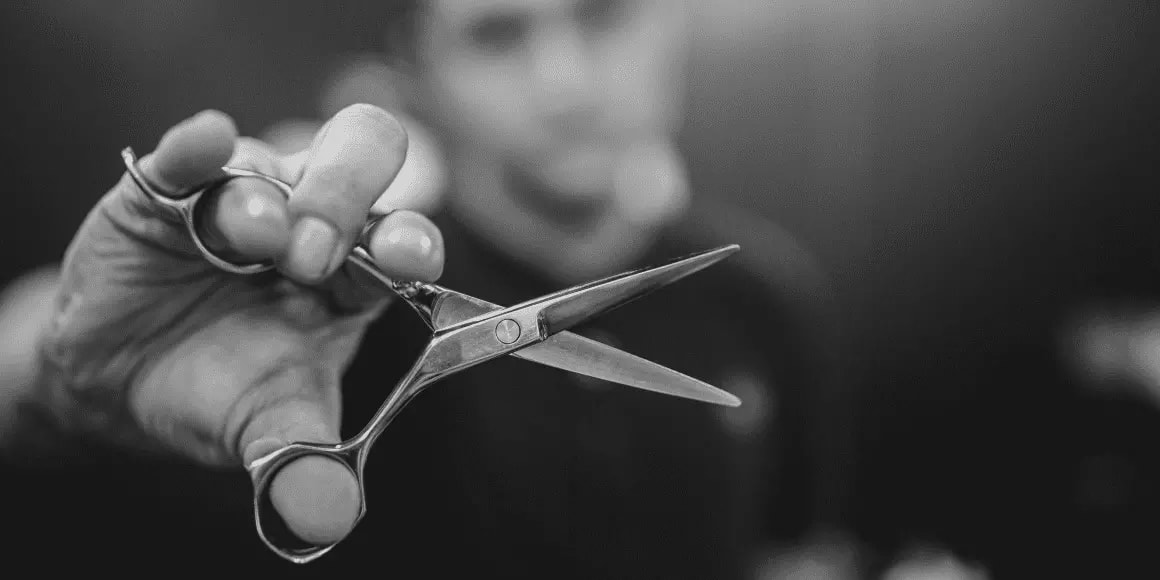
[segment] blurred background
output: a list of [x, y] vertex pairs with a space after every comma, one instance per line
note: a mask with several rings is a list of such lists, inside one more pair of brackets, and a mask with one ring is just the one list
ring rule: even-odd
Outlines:
[[[1160, 415], [1160, 314], [1160, 245], [1155, 232], [1160, 159], [1157, 5], [1150, 2], [1010, 0], [719, 0], [697, 4], [688, 116], [680, 140], [694, 194], [726, 198], [783, 226], [819, 259], [839, 295], [844, 389], [833, 401], [849, 422], [831, 427], [843, 468], [834, 477], [846, 500], [837, 511], [856, 543], [881, 565], [907, 558], [939, 565], [941, 553], [995, 577], [1057, 576], [1102, 577], [1114, 572], [1160, 573], [1152, 553], [1160, 534]], [[118, 151], [128, 144], [147, 152], [168, 126], [206, 107], [229, 112], [246, 135], [261, 135], [286, 119], [316, 119], [334, 106], [326, 85], [350, 58], [378, 47], [380, 32], [331, 2], [129, 1], [113, 3], [69, 2], [6, 3], [1, 10], [6, 118], [3, 139], [9, 205], [3, 213], [3, 282], [58, 258], [89, 208], [123, 173]], [[243, 501], [238, 533], [251, 533]]]

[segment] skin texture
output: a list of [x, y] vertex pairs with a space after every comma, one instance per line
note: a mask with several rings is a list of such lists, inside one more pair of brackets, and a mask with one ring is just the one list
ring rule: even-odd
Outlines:
[[[249, 277], [224, 273], [201, 258], [175, 215], [153, 203], [125, 176], [91, 211], [66, 253], [49, 322], [41, 338], [38, 388], [31, 395], [70, 432], [165, 453], [175, 453], [210, 466], [239, 467], [291, 441], [338, 442], [341, 410], [339, 381], [368, 324], [388, 305], [388, 295], [340, 268], [341, 259], [358, 240], [372, 204], [394, 178], [406, 154], [406, 133], [390, 115], [371, 106], [352, 106], [329, 119], [308, 151], [290, 159], [274, 155], [259, 142], [238, 138], [233, 122], [221, 112], [206, 111], [173, 127], [139, 164], [146, 177], [165, 192], [181, 191], [208, 181], [226, 164], [272, 174], [295, 186], [289, 201], [257, 180], [233, 180], [209, 208], [205, 228], [214, 248], [243, 260], [274, 259], [278, 271]], [[296, 535], [319, 544], [333, 543], [351, 531], [359, 505], [352, 474], [333, 461], [315, 458], [297, 461], [276, 475], [271, 492], [274, 505]], [[365, 242], [384, 272], [399, 279], [436, 280], [442, 271], [443, 241], [435, 225], [416, 213], [397, 212], [386, 217]]]

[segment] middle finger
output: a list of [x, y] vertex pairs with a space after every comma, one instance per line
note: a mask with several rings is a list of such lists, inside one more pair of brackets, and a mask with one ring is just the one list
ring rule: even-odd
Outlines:
[[354, 105], [341, 111], [325, 125], [315, 141], [289, 203], [292, 225], [288, 250], [279, 265], [285, 274], [303, 283], [317, 283], [332, 274], [357, 241], [373, 204], [396, 176], [405, 160], [407, 141], [405, 130], [396, 119], [381, 109], [368, 105]]

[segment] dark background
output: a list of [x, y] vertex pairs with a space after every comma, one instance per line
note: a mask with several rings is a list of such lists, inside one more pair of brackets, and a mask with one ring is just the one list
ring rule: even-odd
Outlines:
[[[1156, 3], [914, 0], [755, 2], [731, 1], [706, 8], [691, 72], [690, 115], [681, 139], [698, 194], [727, 197], [784, 225], [817, 255], [838, 290], [846, 389], [839, 401], [850, 421], [832, 427], [835, 449], [849, 470], [839, 476], [849, 499], [841, 512], [861, 540], [884, 558], [917, 542], [938, 543], [1004, 577], [1037, 574], [1102, 575], [1112, 570], [1160, 571], [1149, 555], [1160, 539], [1160, 462], [1156, 457], [1160, 415], [1145, 398], [1101, 395], [1081, 387], [1058, 358], [1061, 326], [1075, 308], [1127, 299], [1160, 302], [1156, 229], [1159, 158]], [[380, 31], [328, 3], [137, 2], [48, 2], [0, 7], [4, 81], [3, 145], [7, 210], [0, 213], [3, 282], [32, 267], [57, 260], [89, 207], [121, 175], [120, 148], [150, 149], [167, 126], [206, 107], [227, 111], [249, 135], [287, 117], [316, 116], [322, 79], [345, 52], [374, 48]], [[15, 470], [0, 486], [9, 509], [77, 488], [78, 482], [22, 482]], [[79, 538], [108, 522], [78, 522], [76, 530], [42, 529], [24, 539], [37, 546]], [[251, 534], [244, 478], [234, 520], [221, 523]], [[147, 499], [160, 505], [198, 489], [193, 481]], [[129, 515], [127, 525], [158, 525], [163, 518]], [[129, 467], [110, 478], [137, 486]], [[57, 506], [96, 499], [77, 497]]]

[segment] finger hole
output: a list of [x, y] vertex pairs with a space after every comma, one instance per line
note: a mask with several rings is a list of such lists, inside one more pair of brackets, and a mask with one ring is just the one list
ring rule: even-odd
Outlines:
[[283, 254], [289, 240], [289, 218], [285, 196], [272, 184], [260, 178], [237, 177], [224, 184], [220, 189], [207, 193], [199, 222], [200, 232], [207, 246], [216, 253], [234, 259], [251, 261], [276, 259]]
[[368, 233], [365, 245], [377, 264], [388, 276], [404, 280], [435, 281], [442, 275], [444, 264], [444, 242], [440, 231], [428, 218], [414, 211], [399, 210], [381, 218]]
[[357, 521], [361, 500], [354, 474], [343, 464], [333, 459], [319, 456], [306, 456], [290, 462], [275, 474], [270, 484], [270, 500], [288, 530], [303, 541], [316, 545], [325, 545], [337, 543], [350, 533]]

